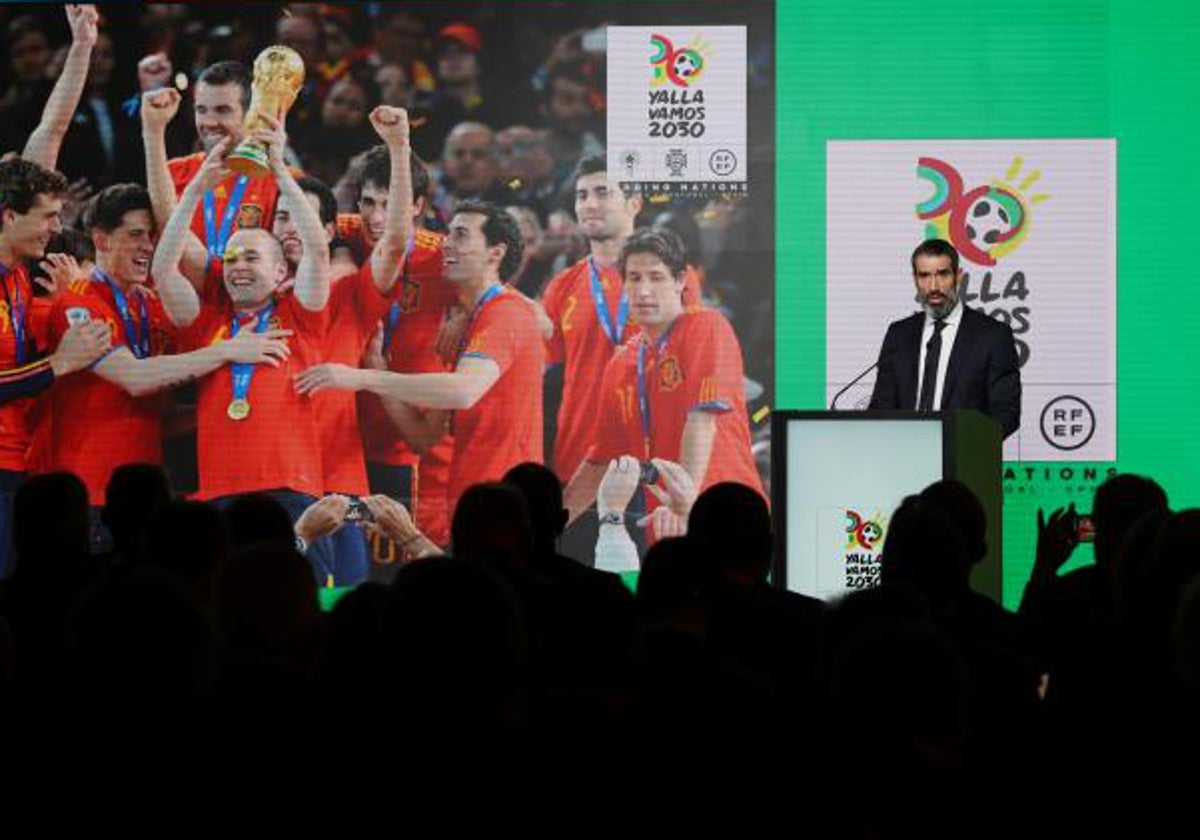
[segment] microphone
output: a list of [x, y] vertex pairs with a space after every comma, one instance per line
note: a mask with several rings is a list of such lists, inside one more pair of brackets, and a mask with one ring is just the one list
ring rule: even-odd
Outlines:
[[876, 369], [879, 361], [875, 361], [858, 375], [845, 386], [835, 394], [830, 403], [829, 410], [835, 410], [838, 399], [843, 395], [851, 388], [871, 372]]

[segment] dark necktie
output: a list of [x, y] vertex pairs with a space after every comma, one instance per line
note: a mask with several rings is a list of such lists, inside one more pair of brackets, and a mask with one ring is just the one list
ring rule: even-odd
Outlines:
[[942, 344], [941, 333], [946, 325], [944, 319], [934, 319], [934, 332], [927, 345], [926, 356], [918, 405], [918, 411], [930, 411], [934, 408], [933, 403], [936, 390], [936, 385], [940, 353]]

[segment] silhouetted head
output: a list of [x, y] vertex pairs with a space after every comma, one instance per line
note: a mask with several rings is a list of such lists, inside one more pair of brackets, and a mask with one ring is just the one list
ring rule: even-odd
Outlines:
[[454, 556], [476, 555], [498, 551], [510, 556], [514, 562], [524, 563], [533, 548], [533, 532], [528, 505], [523, 494], [515, 487], [499, 483], [476, 484], [467, 489], [459, 500], [454, 513], [451, 529]]
[[90, 515], [87, 488], [79, 478], [69, 473], [48, 473], [28, 478], [16, 493], [13, 512], [13, 541], [19, 569], [25, 572], [36, 571], [37, 567], [83, 556], [88, 553], [90, 545]]
[[566, 527], [569, 513], [563, 506], [563, 495], [562, 486], [554, 472], [541, 464], [526, 462], [511, 469], [504, 475], [504, 483], [514, 486], [522, 493], [527, 503], [536, 545], [541, 546], [553, 545]]
[[171, 501], [171, 490], [168, 477], [161, 466], [150, 464], [125, 464], [116, 468], [111, 475], [106, 487], [102, 520], [111, 533], [115, 549], [127, 560], [135, 560], [140, 553], [141, 537], [146, 524], [154, 512]]
[[235, 549], [254, 543], [269, 542], [294, 547], [295, 537], [291, 519], [286, 509], [276, 500], [264, 493], [250, 493], [239, 496], [224, 509], [224, 514], [230, 530], [231, 546]]
[[946, 479], [931, 484], [920, 493], [920, 500], [944, 511], [959, 530], [963, 540], [965, 561], [972, 567], [983, 559], [987, 551], [986, 516], [982, 505], [971, 489], [955, 479]]
[[206, 603], [212, 598], [212, 589], [217, 575], [227, 562], [231, 548], [230, 530], [226, 520], [215, 506], [202, 502], [174, 501], [156, 510], [146, 523], [143, 542], [143, 562], [186, 581], [201, 602]]
[[759, 493], [747, 486], [731, 482], [722, 482], [709, 487], [696, 500], [688, 517], [688, 535], [697, 550], [707, 554], [722, 571], [725, 578], [745, 582], [766, 580], [770, 567], [772, 548], [772, 532], [770, 512], [766, 502]]
[[216, 602], [219, 630], [226, 660], [263, 663], [304, 678], [315, 664], [320, 645], [322, 624], [315, 583], [308, 562], [291, 546], [265, 542], [250, 545], [236, 551], [221, 573], [218, 581]]
[[906, 499], [893, 515], [886, 534], [881, 565], [882, 584], [901, 583], [912, 586], [927, 599], [935, 615], [940, 614], [967, 586], [967, 566], [961, 533], [951, 516], [941, 508], [913, 496]]
[[1167, 495], [1160, 485], [1151, 479], [1131, 474], [1120, 474], [1108, 479], [1097, 489], [1093, 502], [1092, 518], [1095, 530], [1095, 556], [1097, 564], [1105, 568], [1111, 567], [1127, 531], [1140, 517], [1153, 510], [1168, 511]]

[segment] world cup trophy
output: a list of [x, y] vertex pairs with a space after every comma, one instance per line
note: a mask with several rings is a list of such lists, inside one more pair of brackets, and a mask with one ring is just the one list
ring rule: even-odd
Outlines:
[[[262, 115], [269, 115], [282, 125], [288, 112], [304, 84], [305, 70], [302, 58], [297, 52], [285, 46], [273, 45], [263, 50], [257, 57], [253, 66], [252, 96], [245, 122], [246, 133], [251, 135], [256, 129], [269, 127]], [[247, 137], [227, 157], [227, 165], [231, 170], [252, 177], [263, 177], [270, 173], [267, 146], [259, 140]]]

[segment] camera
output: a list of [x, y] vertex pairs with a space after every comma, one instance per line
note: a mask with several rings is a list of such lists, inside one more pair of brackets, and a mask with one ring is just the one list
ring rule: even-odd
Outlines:
[[659, 478], [659, 472], [652, 462], [648, 461], [640, 461], [640, 478], [641, 482], [648, 485], [657, 483]]
[[373, 515], [367, 505], [360, 498], [351, 498], [349, 504], [345, 517], [345, 521], [350, 522], [369, 522], [374, 520]]
[[1072, 528], [1074, 536], [1078, 542], [1093, 542], [1095, 535], [1095, 529], [1091, 514], [1081, 513], [1076, 513], [1072, 520]]

